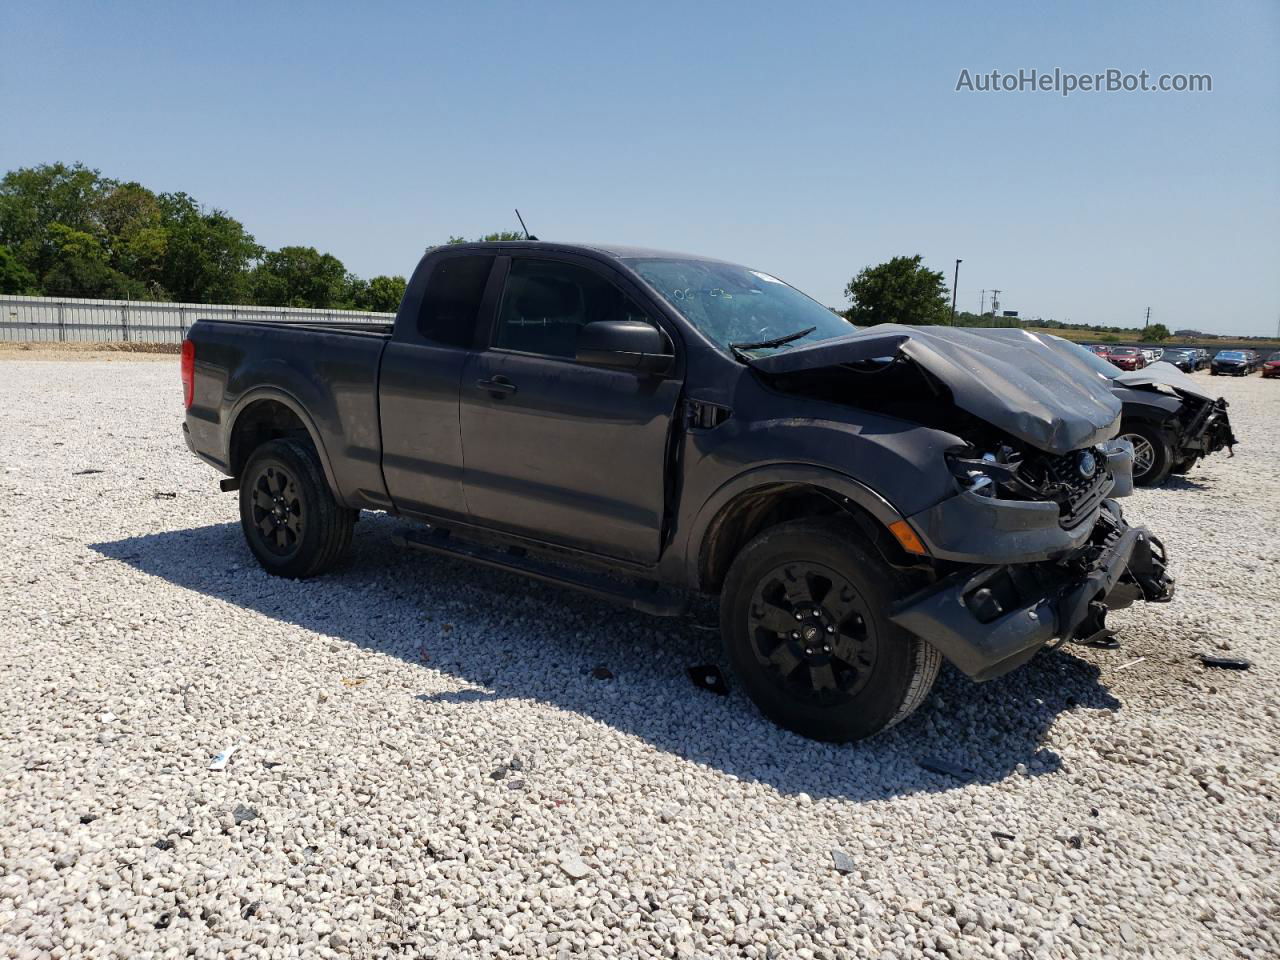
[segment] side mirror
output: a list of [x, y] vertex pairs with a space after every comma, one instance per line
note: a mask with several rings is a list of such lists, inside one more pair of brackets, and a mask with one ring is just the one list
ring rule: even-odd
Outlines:
[[576, 360], [581, 363], [614, 368], [659, 373], [664, 373], [670, 369], [674, 359], [669, 350], [664, 334], [654, 326], [640, 321], [597, 321], [585, 325], [579, 330], [576, 349]]

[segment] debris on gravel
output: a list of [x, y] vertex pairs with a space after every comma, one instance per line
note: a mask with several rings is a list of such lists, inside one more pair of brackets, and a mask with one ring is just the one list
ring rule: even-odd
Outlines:
[[1251, 666], [1251, 661], [1241, 658], [1231, 658], [1207, 655], [1201, 654], [1199, 659], [1205, 666], [1236, 670], [1248, 670]]
[[855, 865], [852, 859], [843, 851], [837, 848], [832, 848], [831, 855], [834, 865], [835, 870], [841, 874], [853, 873]]
[[[271, 579], [254, 564], [240, 536], [235, 499], [183, 446], [177, 359], [134, 361], [122, 354], [109, 361], [0, 359], [0, 802], [0, 957], [362, 957], [822, 958], [1268, 958], [1280, 955], [1280, 649], [1280, 395], [1269, 381], [1219, 378], [1241, 446], [1122, 504], [1165, 540], [1179, 584], [1174, 601], [1112, 614], [1121, 650], [1066, 646], [990, 683], [972, 684], [946, 668], [929, 700], [907, 721], [862, 745], [811, 743], [770, 725], [738, 690], [713, 698], [692, 687], [686, 665], [716, 663], [719, 638], [692, 623], [658, 620], [499, 572], [393, 548], [394, 519], [363, 514], [348, 564], [309, 583]], [[1253, 670], [1211, 672], [1196, 655], [1224, 643]], [[921, 769], [918, 757], [943, 758], [964, 777]], [[241, 746], [221, 772], [208, 771], [213, 750]], [[107, 477], [76, 477], [89, 451]], [[616, 679], [591, 679], [601, 663]]]
[[[930, 772], [945, 775], [961, 781], [967, 781], [973, 779], [974, 775], [973, 771], [966, 768], [941, 759], [926, 757], [919, 761], [920, 767]], [[1014, 769], [1018, 773], [1024, 773], [1026, 769]]]
[[701, 665], [688, 668], [687, 673], [694, 684], [699, 687], [722, 696], [727, 696], [730, 691], [726, 680], [720, 668], [714, 665]]

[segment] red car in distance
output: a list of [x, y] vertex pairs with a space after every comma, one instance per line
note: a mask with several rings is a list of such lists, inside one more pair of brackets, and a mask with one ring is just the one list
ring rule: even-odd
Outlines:
[[1142, 369], [1147, 365], [1145, 357], [1140, 349], [1129, 347], [1113, 347], [1106, 353], [1106, 359], [1114, 365], [1123, 370], [1130, 371]]
[[1280, 351], [1272, 354], [1262, 363], [1261, 374], [1263, 378], [1280, 378]]

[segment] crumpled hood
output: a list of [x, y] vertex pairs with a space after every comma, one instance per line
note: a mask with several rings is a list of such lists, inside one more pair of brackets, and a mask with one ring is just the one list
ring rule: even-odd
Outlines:
[[949, 388], [958, 408], [1047, 453], [1062, 454], [1112, 438], [1117, 432], [1122, 407], [1107, 383], [1069, 350], [1019, 329], [989, 329], [886, 324], [750, 360], [750, 365], [765, 374], [783, 374], [899, 356], [909, 359]]
[[1114, 379], [1118, 382], [1131, 387], [1150, 385], [1167, 387], [1175, 392], [1188, 394], [1206, 400], [1218, 399], [1205, 392], [1199, 383], [1167, 361], [1159, 361], [1139, 370], [1119, 373]]

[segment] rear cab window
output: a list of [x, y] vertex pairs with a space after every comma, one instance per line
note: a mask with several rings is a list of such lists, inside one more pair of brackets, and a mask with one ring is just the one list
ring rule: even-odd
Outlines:
[[418, 333], [427, 340], [439, 344], [466, 348], [473, 344], [477, 320], [490, 274], [495, 260], [494, 254], [452, 256], [444, 258], [433, 267], [418, 315]]

